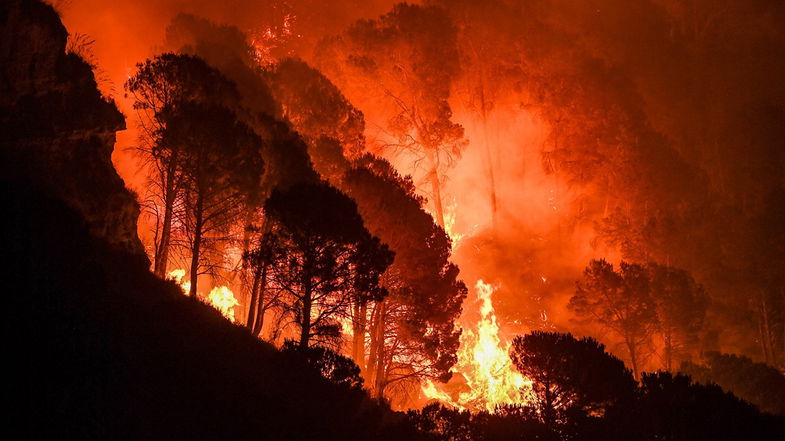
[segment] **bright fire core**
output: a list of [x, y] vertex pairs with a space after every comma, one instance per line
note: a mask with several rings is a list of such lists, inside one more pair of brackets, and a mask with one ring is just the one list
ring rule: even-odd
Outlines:
[[466, 390], [460, 391], [455, 397], [444, 390], [445, 388], [430, 381], [425, 381], [422, 387], [423, 394], [430, 399], [435, 399], [460, 409], [483, 410], [493, 411], [497, 406], [508, 404], [525, 404], [531, 388], [531, 381], [518, 373], [512, 365], [509, 355], [509, 342], [503, 341], [499, 335], [499, 330], [492, 302], [492, 297], [495, 287], [479, 279], [475, 286], [475, 294], [481, 316], [475, 328], [464, 328], [461, 337], [457, 363], [453, 370], [466, 380]]

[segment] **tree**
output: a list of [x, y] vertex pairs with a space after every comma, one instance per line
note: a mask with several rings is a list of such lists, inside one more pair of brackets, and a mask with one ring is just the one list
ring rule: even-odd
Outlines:
[[344, 356], [339, 353], [322, 346], [310, 346], [306, 348], [302, 348], [298, 343], [292, 340], [287, 340], [282, 347], [281, 351], [302, 359], [302, 363], [316, 370], [326, 379], [335, 384], [346, 386], [351, 389], [361, 390], [363, 384], [363, 379], [360, 374], [360, 368], [349, 358]]
[[[352, 339], [351, 356], [362, 368], [374, 393], [381, 398], [390, 386], [397, 386], [398, 393], [406, 391], [423, 377], [445, 378], [454, 360], [459, 335], [454, 326], [465, 290], [462, 283], [456, 281], [457, 268], [447, 262], [450, 249], [449, 239], [421, 207], [423, 200], [416, 195], [411, 179], [400, 177], [388, 162], [369, 154], [355, 157], [364, 141], [362, 116], [322, 74], [299, 61], [283, 61], [276, 72], [270, 75], [272, 92], [281, 100], [290, 123], [308, 139], [310, 156], [315, 168], [322, 176], [356, 201], [364, 222], [372, 233], [380, 237], [396, 254], [395, 260], [382, 277], [383, 284], [390, 294], [381, 301], [353, 302], [351, 310]], [[425, 300], [428, 295], [441, 301]]]
[[705, 384], [716, 384], [729, 391], [735, 395], [756, 405], [763, 411], [775, 414], [785, 415], [785, 375], [775, 368], [764, 363], [756, 362], [747, 357], [731, 354], [724, 354], [714, 351], [704, 354], [704, 365], [684, 361], [678, 370], [690, 376], [696, 381]]
[[154, 262], [154, 272], [160, 277], [166, 276], [172, 233], [172, 224], [178, 209], [178, 200], [183, 183], [181, 169], [184, 145], [163, 138], [170, 119], [178, 113], [179, 104], [187, 102], [200, 102], [231, 105], [236, 104], [239, 99], [235, 86], [216, 70], [197, 57], [170, 53], [164, 53], [137, 65], [137, 72], [125, 84], [125, 89], [132, 98], [137, 115], [137, 122], [141, 130], [139, 151], [149, 166], [150, 192], [147, 207], [156, 220]]
[[338, 319], [346, 316], [350, 304], [358, 299], [375, 298], [385, 293], [378, 286], [378, 278], [392, 261], [393, 253], [365, 229], [354, 202], [339, 191], [325, 183], [313, 184], [298, 184], [285, 191], [276, 190], [265, 204], [265, 213], [275, 225], [271, 230], [281, 251], [271, 268], [271, 275], [277, 288], [282, 290], [282, 305], [291, 320], [299, 329], [299, 347], [306, 348], [311, 340], [329, 344], [341, 334]]
[[185, 218], [186, 241], [190, 254], [190, 296], [196, 296], [198, 289], [198, 276], [210, 270], [216, 259], [205, 255], [205, 251], [226, 238], [226, 234], [242, 212], [247, 188], [258, 188], [263, 172], [263, 162], [260, 151], [261, 140], [247, 125], [239, 121], [231, 110], [221, 107], [189, 102], [178, 104], [177, 109], [173, 109], [162, 138], [166, 144], [182, 146], [182, 162], [177, 169], [181, 176]]
[[648, 343], [657, 323], [655, 303], [651, 296], [648, 280], [645, 270], [642, 266], [621, 261], [618, 272], [614, 270], [613, 265], [601, 259], [591, 261], [584, 271], [583, 279], [576, 283], [576, 294], [570, 299], [569, 306], [579, 317], [596, 323], [611, 330], [618, 335], [626, 346], [634, 375], [637, 379], [640, 373], [641, 352], [644, 345]]
[[269, 289], [270, 272], [271, 264], [281, 258], [282, 249], [278, 246], [275, 234], [271, 231], [270, 223], [264, 222], [262, 228], [262, 234], [258, 235], [257, 242], [253, 248], [245, 251], [243, 255], [243, 266], [251, 272], [250, 281], [250, 296], [246, 326], [253, 335], [259, 336], [263, 328], [265, 315], [267, 311], [277, 302], [279, 292]]
[[591, 338], [576, 339], [570, 334], [551, 332], [534, 331], [530, 334], [515, 337], [510, 350], [510, 356], [517, 369], [532, 382], [535, 404], [544, 423], [551, 428], [558, 424], [565, 424], [568, 418], [595, 416], [605, 416], [609, 410], [622, 404], [630, 404], [634, 398], [636, 383], [631, 373], [620, 360], [606, 352], [604, 345]]
[[752, 405], [724, 391], [717, 385], [704, 385], [692, 383], [690, 377], [681, 374], [675, 375], [668, 372], [659, 372], [642, 375], [639, 408], [640, 419], [628, 422], [631, 433], [636, 433], [643, 439], [694, 440], [708, 441], [750, 439], [772, 440], [781, 439], [785, 425], [782, 420], [763, 415]]
[[362, 154], [365, 149], [365, 123], [363, 113], [352, 105], [338, 88], [320, 72], [299, 59], [288, 58], [279, 62], [266, 75], [274, 97], [281, 106], [281, 116], [288, 122], [313, 145], [322, 137], [329, 137], [339, 142], [346, 157], [352, 159]]
[[700, 338], [699, 334], [702, 329], [708, 305], [707, 295], [703, 287], [697, 283], [689, 273], [683, 270], [653, 263], [648, 263], [647, 268], [651, 291], [657, 313], [659, 332], [663, 338], [663, 357], [666, 370], [672, 371], [674, 358], [682, 359], [684, 354], [696, 349]]
[[[458, 336], [454, 326], [465, 290], [462, 284], [456, 282], [457, 269], [447, 262], [450, 244], [445, 234], [421, 208], [423, 200], [416, 195], [411, 179], [399, 176], [389, 163], [369, 154], [358, 156], [364, 146], [363, 115], [350, 104], [339, 90], [318, 71], [297, 60], [284, 60], [269, 76], [274, 95], [279, 99], [289, 122], [307, 138], [312, 163], [321, 176], [356, 200], [364, 222], [372, 233], [380, 237], [397, 254], [393, 264], [381, 278], [390, 293], [383, 301], [353, 302], [351, 310], [352, 339], [350, 354], [363, 370], [374, 393], [381, 397], [392, 385], [402, 393], [423, 377], [444, 377], [452, 364]], [[432, 302], [424, 300], [428, 295], [442, 300]]]
[[[509, 111], [519, 111], [506, 106], [520, 107], [520, 97], [515, 93], [521, 74], [516, 62], [520, 57], [520, 46], [516, 40], [523, 27], [510, 9], [511, 5], [496, 1], [477, 2], [470, 0], [437, 0], [432, 3], [443, 7], [459, 30], [455, 39], [462, 71], [455, 82], [453, 93], [480, 122], [482, 129], [481, 136], [472, 139], [473, 144], [482, 144], [484, 168], [487, 175], [487, 185], [492, 224], [496, 228], [499, 207], [498, 184], [499, 145], [504, 141], [500, 136], [501, 115]], [[490, 136], [492, 122], [496, 123], [495, 137]]]
[[442, 9], [431, 6], [425, 7], [399, 3], [387, 14], [376, 20], [357, 22], [339, 37], [323, 41], [318, 50], [319, 57], [317, 65], [331, 77], [352, 100], [368, 111], [382, 109], [380, 114], [375, 113], [369, 118], [385, 131], [381, 141], [389, 152], [411, 154], [416, 163], [424, 162], [426, 166], [426, 179], [430, 184], [435, 219], [440, 226], [444, 227], [444, 216], [441, 173], [461, 152], [466, 145], [463, 127], [452, 121], [452, 110], [448, 101], [452, 82], [459, 70], [459, 60], [456, 45], [456, 30]]
[[[451, 246], [449, 237], [422, 208], [423, 199], [417, 196], [411, 178], [400, 176], [387, 161], [368, 154], [354, 161], [344, 175], [341, 186], [355, 200], [369, 230], [390, 246], [396, 254], [395, 259], [383, 276], [382, 280], [390, 295], [382, 301], [369, 305], [367, 360], [364, 367], [368, 381], [376, 396], [380, 397], [395, 386], [400, 397], [404, 397], [411, 386], [416, 386], [423, 377], [446, 381], [450, 376], [450, 368], [456, 363], [460, 332], [455, 323], [461, 312], [461, 305], [467, 294], [466, 286], [458, 278], [459, 269], [449, 261]], [[355, 341], [366, 341], [364, 329], [354, 336]], [[361, 313], [358, 317], [363, 321], [365, 316]]]

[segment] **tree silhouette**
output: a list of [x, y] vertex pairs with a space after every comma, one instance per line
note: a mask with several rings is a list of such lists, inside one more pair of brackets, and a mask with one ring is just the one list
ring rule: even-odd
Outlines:
[[360, 374], [360, 369], [351, 359], [323, 346], [316, 345], [303, 348], [296, 342], [292, 340], [287, 340], [281, 348], [282, 352], [291, 354], [302, 359], [301, 362], [315, 369], [325, 378], [335, 384], [346, 386], [353, 389], [361, 389], [363, 385], [363, 379]]
[[164, 134], [170, 119], [177, 115], [180, 103], [201, 102], [217, 105], [237, 105], [239, 98], [234, 85], [219, 72], [199, 58], [187, 55], [164, 53], [137, 65], [137, 71], [125, 84], [125, 89], [133, 100], [138, 124], [141, 130], [139, 151], [149, 167], [150, 192], [147, 207], [156, 220], [154, 263], [154, 271], [160, 278], [165, 276], [169, 259], [173, 222], [179, 209], [178, 200], [183, 183], [182, 173], [183, 145], [176, 143], [174, 139], [164, 140]]
[[622, 361], [605, 352], [605, 346], [591, 338], [576, 339], [572, 335], [552, 332], [534, 331], [530, 334], [516, 337], [513, 341], [510, 354], [513, 363], [522, 374], [532, 380], [535, 404], [540, 416], [548, 428], [566, 424], [568, 419], [585, 418], [589, 416], [605, 416], [611, 408], [631, 403], [635, 395], [636, 382]]
[[657, 327], [663, 338], [664, 348], [662, 356], [666, 370], [672, 371], [674, 359], [683, 359], [687, 353], [694, 352], [700, 340], [700, 332], [704, 323], [708, 302], [707, 294], [702, 286], [698, 284], [687, 271], [666, 266], [651, 263], [646, 266], [650, 282], [651, 291], [656, 307], [658, 322]]
[[621, 261], [618, 272], [614, 270], [613, 265], [601, 259], [591, 261], [584, 271], [583, 279], [576, 284], [576, 293], [569, 301], [569, 308], [584, 319], [593, 321], [611, 330], [618, 335], [626, 346], [634, 375], [638, 379], [643, 346], [648, 343], [657, 323], [655, 303], [651, 296], [647, 274], [642, 266]]
[[716, 385], [702, 385], [692, 383], [690, 377], [683, 375], [676, 375], [666, 372], [643, 374], [641, 385], [639, 412], [641, 418], [637, 421], [629, 421], [631, 433], [636, 433], [643, 439], [700, 440], [779, 439], [785, 432], [783, 422], [760, 414], [754, 406], [737, 398]]
[[325, 183], [313, 184], [298, 184], [285, 191], [276, 190], [265, 204], [265, 213], [275, 225], [270, 231], [281, 250], [271, 269], [271, 275], [277, 288], [282, 290], [282, 305], [300, 332], [298, 344], [305, 349], [311, 340], [323, 343], [333, 343], [340, 334], [339, 318], [345, 318], [352, 302], [369, 297], [373, 298], [385, 294], [378, 287], [378, 278], [392, 260], [393, 254], [365, 229], [354, 202], [339, 191]]
[[281, 116], [309, 141], [311, 145], [323, 137], [329, 137], [339, 142], [346, 157], [350, 159], [355, 158], [365, 150], [365, 122], [362, 112], [355, 108], [337, 87], [319, 71], [309, 66], [301, 60], [288, 58], [276, 64], [273, 70], [266, 74], [274, 97], [281, 106]]
[[714, 383], [731, 392], [735, 395], [756, 405], [763, 411], [781, 415], [785, 415], [785, 375], [775, 368], [764, 363], [756, 362], [747, 357], [713, 351], [704, 354], [704, 365], [688, 362], [682, 362], [679, 371], [691, 376], [697, 382], [708, 384]]
[[421, 207], [422, 199], [416, 196], [411, 178], [400, 176], [388, 162], [370, 155], [363, 155], [344, 175], [343, 186], [348, 194], [357, 201], [359, 211], [370, 231], [391, 247], [396, 253], [395, 260], [383, 277], [384, 285], [391, 294], [382, 301], [370, 305], [366, 375], [376, 395], [381, 397], [388, 388], [399, 385], [399, 392], [405, 392], [422, 378], [434, 378], [446, 381], [455, 362], [460, 333], [455, 324], [467, 293], [466, 287], [458, 278], [458, 268], [449, 261], [451, 244], [446, 234]]
[[[351, 357], [361, 366], [375, 394], [382, 396], [387, 388], [395, 385], [400, 393], [413, 389], [420, 377], [445, 377], [454, 360], [458, 334], [454, 326], [466, 288], [456, 281], [457, 269], [447, 262], [450, 250], [449, 239], [421, 207], [423, 200], [415, 194], [413, 182], [399, 175], [388, 162], [369, 154], [358, 156], [364, 147], [364, 117], [323, 74], [299, 60], [286, 59], [267, 75], [273, 94], [281, 103], [283, 113], [291, 125], [306, 137], [313, 166], [322, 177], [354, 199], [369, 231], [378, 236], [397, 253], [393, 264], [382, 277], [384, 286], [392, 293], [381, 302], [356, 302], [351, 305], [352, 335]], [[437, 301], [426, 301], [428, 295], [441, 299]]]
[[181, 175], [184, 206], [184, 222], [187, 246], [190, 252], [190, 296], [196, 296], [198, 289], [198, 276], [211, 268], [218, 258], [205, 255], [205, 249], [212, 249], [219, 242], [225, 239], [229, 229], [243, 212], [247, 187], [258, 188], [263, 172], [263, 162], [260, 149], [261, 140], [248, 126], [238, 120], [230, 109], [190, 102], [180, 103], [169, 120], [162, 139], [165, 143], [182, 146], [182, 164], [178, 167]]

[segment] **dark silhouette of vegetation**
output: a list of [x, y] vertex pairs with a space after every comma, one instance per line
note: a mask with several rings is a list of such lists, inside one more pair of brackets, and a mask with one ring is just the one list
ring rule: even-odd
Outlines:
[[782, 418], [760, 413], [754, 406], [722, 390], [719, 386], [694, 384], [688, 376], [664, 372], [643, 375], [641, 383], [641, 396], [636, 418], [628, 421], [628, 430], [635, 430], [641, 439], [700, 440], [778, 439], [785, 435], [785, 422]]
[[154, 272], [162, 278], [166, 275], [172, 241], [172, 224], [182, 212], [183, 167], [186, 149], [191, 146], [182, 144], [187, 141], [167, 134], [167, 128], [171, 119], [180, 116], [180, 106], [195, 103], [217, 106], [223, 105], [236, 106], [239, 99], [235, 86], [218, 71], [197, 57], [170, 53], [165, 53], [138, 65], [136, 73], [125, 83], [125, 88], [134, 101], [134, 108], [137, 112], [137, 122], [141, 130], [138, 150], [150, 168], [150, 193], [147, 197], [147, 210], [154, 216], [156, 223], [155, 235]]
[[[450, 240], [423, 210], [410, 178], [400, 176], [389, 163], [369, 154], [351, 158], [338, 134], [325, 127], [301, 138], [288, 124], [323, 124], [294, 118], [284, 124], [258, 106], [240, 107], [231, 86], [214, 101], [191, 98], [172, 101], [157, 111], [140, 101], [158, 128], [148, 133], [150, 150], [161, 149], [162, 181], [181, 199], [185, 229], [192, 234], [192, 295], [196, 289], [203, 235], [240, 223], [246, 230], [245, 269], [251, 271], [257, 306], [250, 309], [246, 328], [229, 323], [219, 313], [153, 273], [135, 235], [138, 208], [113, 169], [109, 158], [115, 131], [123, 125], [115, 106], [101, 98], [89, 65], [76, 54], [66, 54], [66, 33], [53, 9], [35, 0], [13, 0], [0, 4], [0, 92], [0, 204], [5, 210], [0, 231], [6, 274], [9, 431], [31, 439], [60, 439], [505, 440], [509, 439], [570, 440], [780, 440], [785, 438], [785, 417], [767, 414], [719, 387], [730, 388], [767, 411], [782, 412], [782, 373], [744, 357], [705, 353], [705, 366], [682, 363], [702, 384], [695, 384], [688, 376], [666, 372], [640, 374], [641, 383], [596, 340], [540, 331], [514, 339], [511, 356], [515, 365], [533, 381], [533, 402], [476, 413], [446, 408], [437, 403], [403, 414], [363, 391], [365, 369], [377, 399], [383, 397], [385, 388], [423, 377], [448, 379], [460, 333], [455, 324], [466, 290], [449, 260]], [[704, 319], [707, 295], [688, 272], [664, 266], [622, 263], [618, 271], [605, 261], [592, 261], [570, 305], [576, 312], [615, 331], [625, 341], [636, 376], [641, 349], [655, 330], [665, 339], [666, 363], [684, 358]], [[753, 297], [765, 360], [778, 361], [778, 292], [783, 276], [764, 264], [750, 274], [765, 281]], [[297, 325], [301, 337], [278, 348], [257, 339], [267, 308], [274, 306]], [[338, 319], [352, 320], [354, 361], [322, 345], [339, 341]], [[321, 90], [313, 103], [338, 91], [304, 65], [295, 62], [287, 67], [316, 81]], [[213, 75], [218, 73], [197, 58], [168, 54], [140, 66], [141, 71], [169, 57]], [[306, 144], [318, 159], [330, 183], [319, 180], [308, 162]], [[262, 85], [243, 68], [233, 72], [250, 84]], [[777, 244], [761, 254], [779, 264]], [[553, 152], [560, 167], [570, 166], [563, 150]], [[205, 23], [180, 17], [186, 29], [197, 29]], [[420, 15], [418, 7], [399, 6], [396, 13]], [[216, 46], [196, 46], [193, 50], [222, 55]], [[765, 212], [777, 221], [782, 210], [773, 204]], [[217, 84], [197, 86], [188, 79], [181, 86], [207, 90]], [[573, 164], [581, 175], [597, 164]], [[300, 112], [322, 106], [303, 101]], [[347, 133], [359, 130], [357, 119], [348, 124]], [[649, 247], [631, 247], [647, 257]], [[348, 102], [338, 101], [354, 117]], [[222, 36], [238, 37], [230, 28]], [[262, 174], [269, 160], [273, 171]]]
[[282, 352], [286, 353], [290, 353], [302, 358], [304, 363], [320, 372], [323, 377], [333, 383], [341, 385], [345, 385], [352, 389], [360, 390], [363, 385], [363, 380], [360, 374], [360, 368], [353, 362], [351, 358], [346, 357], [337, 352], [323, 346], [316, 345], [303, 348], [299, 343], [292, 340], [287, 340], [281, 348]]
[[607, 353], [604, 346], [592, 338], [575, 339], [571, 334], [535, 331], [530, 334], [513, 339], [510, 356], [516, 368], [526, 377], [532, 381], [533, 397], [532, 405], [547, 428], [563, 428], [569, 423], [575, 425], [578, 421], [598, 416], [610, 418], [613, 414], [633, 402], [636, 384], [631, 374], [622, 361]]
[[785, 415], [785, 375], [775, 368], [764, 363], [756, 362], [747, 357], [730, 354], [722, 354], [718, 352], [709, 352], [703, 355], [703, 363], [683, 362], [678, 370], [690, 376], [696, 381], [705, 384], [716, 384], [735, 395], [756, 405], [763, 411], [775, 414]]
[[674, 362], [691, 358], [692, 354], [699, 352], [701, 336], [708, 306], [708, 296], [703, 287], [695, 281], [691, 274], [684, 270], [673, 268], [668, 266], [649, 263], [647, 268], [652, 296], [654, 300], [658, 319], [657, 327], [663, 341], [662, 357], [664, 369], [671, 372], [675, 367]]
[[265, 214], [273, 224], [270, 231], [274, 245], [280, 249], [272, 255], [280, 257], [270, 264], [270, 274], [276, 289], [281, 290], [281, 305], [287, 316], [299, 329], [299, 346], [306, 349], [312, 339], [327, 344], [340, 337], [341, 328], [338, 319], [348, 316], [351, 303], [381, 299], [387, 292], [379, 286], [379, 278], [393, 260], [393, 254], [366, 230], [352, 200], [325, 182], [317, 185], [301, 184], [284, 191], [275, 191], [265, 204]]
[[179, 145], [181, 157], [177, 172], [181, 175], [182, 221], [185, 239], [190, 256], [190, 296], [196, 296], [199, 276], [204, 273], [213, 273], [212, 266], [223, 261], [220, 255], [209, 255], [208, 251], [215, 251], [219, 242], [228, 240], [230, 228], [239, 221], [250, 199], [254, 199], [254, 194], [249, 199], [246, 189], [256, 190], [260, 186], [264, 165], [260, 148], [261, 140], [247, 125], [237, 119], [235, 113], [225, 107], [209, 106], [192, 103], [180, 103], [174, 115], [169, 117], [162, 139], [167, 145]]
[[585, 270], [583, 279], [577, 283], [576, 293], [570, 300], [569, 306], [581, 318], [593, 321], [611, 330], [621, 338], [627, 350], [634, 376], [639, 379], [643, 351], [656, 328], [657, 318], [654, 300], [651, 295], [649, 281], [645, 270], [642, 266], [621, 261], [618, 272], [614, 269], [613, 265], [603, 260], [592, 260]]

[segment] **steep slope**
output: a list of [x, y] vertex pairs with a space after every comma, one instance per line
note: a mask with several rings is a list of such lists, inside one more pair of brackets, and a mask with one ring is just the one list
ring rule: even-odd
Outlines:
[[5, 210], [0, 231], [6, 292], [5, 319], [8, 400], [12, 408], [7, 417], [9, 433], [29, 439], [270, 439], [283, 440], [346, 439], [419, 439], [404, 417], [373, 401], [362, 390], [329, 382], [295, 354], [283, 353], [251, 336], [242, 328], [230, 324], [215, 310], [183, 295], [177, 287], [152, 275], [135, 231], [138, 207], [109, 162], [116, 129], [124, 127], [122, 115], [99, 95], [90, 67], [76, 55], [65, 54], [66, 32], [52, 8], [36, 1], [16, 0], [0, 4], [0, 202]]
[[127, 190], [111, 163], [111, 155], [117, 130], [125, 129], [124, 117], [114, 105], [101, 97], [90, 66], [76, 54], [66, 52], [67, 32], [54, 10], [41, 2], [28, 0], [12, 0], [0, 3], [0, 149], [1, 153], [0, 175], [8, 179], [24, 178], [60, 198], [87, 220], [91, 233], [118, 248], [145, 255], [135, 229], [139, 208], [132, 193]]

